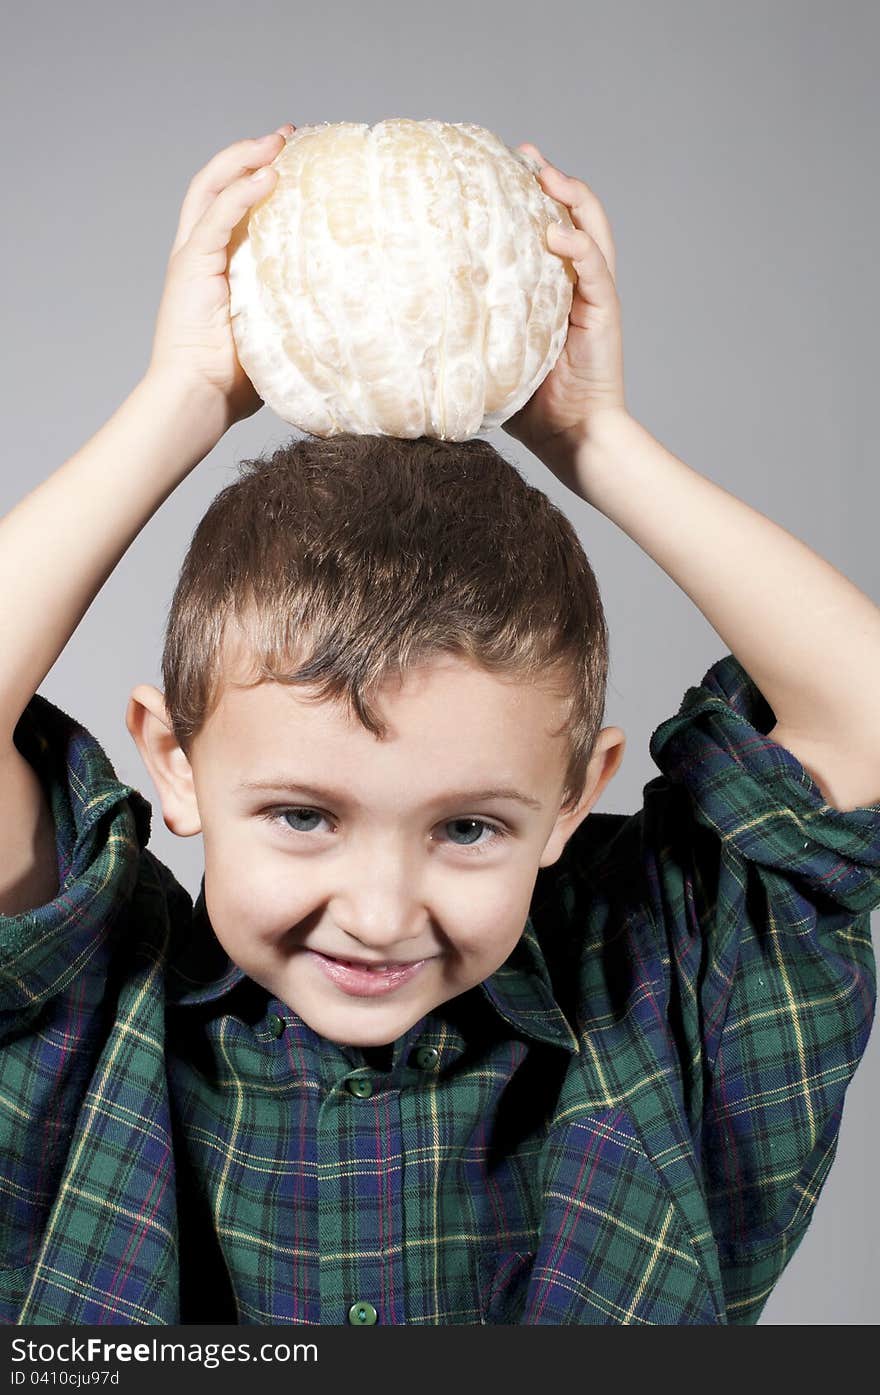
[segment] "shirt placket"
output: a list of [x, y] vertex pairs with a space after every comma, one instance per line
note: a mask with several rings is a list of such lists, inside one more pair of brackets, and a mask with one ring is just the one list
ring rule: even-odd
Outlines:
[[393, 1076], [365, 1067], [350, 1069], [332, 1084], [320, 1106], [317, 1126], [319, 1283], [321, 1323], [339, 1325], [403, 1324], [406, 1320], [402, 1224], [402, 1194], [403, 1172], [400, 1093]]

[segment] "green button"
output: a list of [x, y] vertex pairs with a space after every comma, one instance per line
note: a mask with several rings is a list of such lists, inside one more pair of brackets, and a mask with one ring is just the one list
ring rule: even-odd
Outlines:
[[356, 1077], [347, 1081], [347, 1089], [354, 1095], [360, 1098], [370, 1097], [373, 1091], [373, 1086], [370, 1080], [365, 1077]]
[[427, 1070], [435, 1068], [439, 1061], [440, 1057], [440, 1053], [438, 1049], [434, 1047], [424, 1046], [417, 1049], [414, 1055], [414, 1064], [420, 1068]]
[[353, 1325], [375, 1325], [378, 1319], [377, 1311], [372, 1304], [364, 1302], [356, 1302], [349, 1308], [348, 1317], [349, 1323]]
[[276, 1038], [280, 1037], [284, 1031], [285, 1027], [285, 1022], [281, 1017], [275, 1014], [270, 1014], [267, 1020], [267, 1028], [271, 1037]]

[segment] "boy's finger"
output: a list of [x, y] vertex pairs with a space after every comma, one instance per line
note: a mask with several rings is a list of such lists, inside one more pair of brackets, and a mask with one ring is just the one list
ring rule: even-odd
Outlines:
[[542, 166], [547, 163], [546, 159], [537, 147], [530, 143], [524, 143], [516, 147], [519, 151], [539, 161]]
[[[240, 177], [217, 195], [192, 229], [186, 244], [195, 255], [206, 257], [221, 253], [224, 268], [227, 250], [233, 230], [252, 206], [273, 190], [277, 181], [277, 170], [266, 164], [256, 174], [250, 173]], [[218, 255], [218, 270], [223, 269]]]
[[598, 243], [613, 278], [615, 274], [616, 255], [611, 227], [603, 206], [595, 193], [585, 182], [568, 176], [551, 164], [534, 144], [526, 142], [516, 147], [519, 151], [539, 161], [541, 166], [537, 175], [546, 193], [567, 207], [572, 220], [578, 228], [585, 230]]
[[616, 253], [610, 224], [601, 202], [586, 183], [566, 175], [548, 163], [537, 175], [545, 191], [550, 197], [565, 205], [576, 228], [586, 231], [599, 247], [614, 280], [616, 265]]
[[192, 179], [182, 204], [178, 227], [172, 248], [172, 256], [188, 240], [194, 227], [214, 201], [232, 182], [245, 174], [267, 164], [274, 159], [283, 147], [284, 141], [283, 128], [266, 136], [237, 142], [216, 154]]
[[588, 328], [588, 311], [617, 315], [618, 298], [613, 276], [598, 242], [582, 229], [568, 230], [555, 223], [548, 227], [548, 244], [552, 252], [570, 260], [577, 279], [576, 294], [572, 303], [570, 318], [573, 323], [582, 328]]

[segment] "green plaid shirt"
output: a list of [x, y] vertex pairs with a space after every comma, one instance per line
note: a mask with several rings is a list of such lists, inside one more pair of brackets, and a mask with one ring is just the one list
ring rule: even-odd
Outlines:
[[637, 814], [589, 814], [554, 865], [539, 871], [527, 924], [509, 960], [483, 983], [423, 1017], [380, 1059], [324, 1040], [226, 958], [204, 910], [147, 848], [152, 807], [117, 778], [101, 746], [75, 721], [37, 694], [17, 725], [15, 743], [39, 773], [54, 812], [61, 889], [51, 904], [0, 921], [0, 1320], [12, 1324], [500, 1324], [752, 1324], [802, 1238], [835, 1153], [844, 1095], [865, 1046], [875, 1005], [869, 913], [880, 901], [880, 805], [837, 812], [794, 756], [767, 737], [775, 717], [741, 665], [725, 655], [649, 742], [661, 775], [647, 784]]

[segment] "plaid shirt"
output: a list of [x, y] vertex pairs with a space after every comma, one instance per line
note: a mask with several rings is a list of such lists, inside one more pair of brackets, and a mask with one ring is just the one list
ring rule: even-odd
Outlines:
[[175, 1324], [183, 1322], [367, 1324], [752, 1324], [803, 1236], [834, 1155], [845, 1091], [865, 1047], [875, 1003], [868, 914], [880, 901], [880, 805], [837, 812], [794, 756], [766, 736], [775, 718], [734, 656], [724, 656], [651, 737], [650, 752], [662, 774], [646, 785], [639, 813], [588, 815], [555, 865], [539, 870], [525, 931], [509, 959], [483, 983], [432, 1011], [395, 1042], [386, 1060], [326, 1041], [227, 959], [205, 915], [204, 882], [196, 903], [148, 849], [151, 805], [117, 778], [101, 746], [71, 718], [36, 694], [16, 728], [16, 743], [40, 774], [54, 813], [61, 889], [52, 903], [0, 921], [0, 1319], [9, 1324]]

